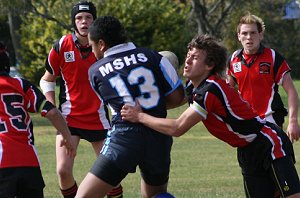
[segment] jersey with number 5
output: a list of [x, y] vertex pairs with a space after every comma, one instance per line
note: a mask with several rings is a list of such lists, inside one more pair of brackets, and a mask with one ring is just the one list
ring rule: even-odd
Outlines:
[[128, 103], [134, 105], [136, 100], [138, 100], [144, 111], [154, 116], [161, 117], [166, 117], [166, 102], [165, 97], [174, 91], [178, 87], [181, 85], [181, 80], [178, 76], [175, 70], [170, 63], [157, 52], [144, 48], [136, 48], [133, 43], [129, 43], [118, 49], [117, 52], [110, 51], [109, 55], [98, 61], [89, 69], [89, 77], [92, 87], [96, 92], [111, 108], [113, 117], [112, 118], [112, 123], [121, 122], [120, 110], [125, 103]]
[[24, 167], [28, 166], [35, 167], [39, 167], [39, 162], [34, 144], [33, 128], [32, 121], [28, 112], [39, 112], [46, 100], [43, 94], [33, 85], [30, 82], [20, 78], [13, 78], [7, 75], [0, 75], [0, 168], [15, 167]]

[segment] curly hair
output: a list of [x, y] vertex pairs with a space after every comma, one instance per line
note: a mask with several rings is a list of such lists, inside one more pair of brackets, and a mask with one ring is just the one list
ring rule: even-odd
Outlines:
[[191, 40], [187, 46], [187, 47], [190, 51], [193, 47], [194, 48], [202, 50], [206, 53], [206, 57], [205, 62], [208, 66], [214, 67], [211, 72], [211, 74], [215, 74], [221, 77], [224, 77], [226, 69], [227, 54], [227, 50], [220, 41], [219, 41], [214, 37], [210, 35], [206, 34], [200, 34], [198, 35], [197, 35]]

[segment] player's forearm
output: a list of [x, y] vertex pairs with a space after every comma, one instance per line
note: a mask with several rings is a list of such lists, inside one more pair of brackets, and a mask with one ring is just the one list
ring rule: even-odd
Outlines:
[[298, 95], [296, 91], [289, 93], [288, 96], [288, 103], [289, 119], [289, 123], [298, 122]]
[[182, 135], [177, 132], [178, 130], [177, 126], [176, 121], [175, 119], [161, 118], [154, 117], [145, 113], [139, 113], [138, 116], [138, 121], [146, 126], [155, 130], [166, 135], [174, 136], [178, 137], [178, 136]]
[[46, 114], [46, 118], [49, 119], [52, 124], [62, 135], [64, 139], [70, 142], [71, 136], [70, 132], [64, 118], [59, 111], [55, 108], [53, 108]]

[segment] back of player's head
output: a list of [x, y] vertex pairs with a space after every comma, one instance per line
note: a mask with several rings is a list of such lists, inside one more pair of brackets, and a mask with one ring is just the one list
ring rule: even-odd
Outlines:
[[93, 17], [94, 21], [96, 19], [97, 15], [96, 7], [95, 6], [92, 2], [86, 1], [81, 1], [74, 5], [72, 9], [71, 14], [72, 25], [75, 30], [78, 31], [75, 22], [75, 17], [78, 13], [82, 12], [86, 12], [90, 13]]
[[128, 39], [126, 34], [125, 29], [121, 23], [118, 19], [112, 16], [103, 16], [96, 19], [89, 28], [89, 37], [92, 41], [97, 42], [101, 39], [105, 42], [108, 47], [113, 47], [113, 46], [127, 42]]
[[8, 74], [10, 70], [10, 62], [9, 55], [6, 49], [6, 47], [1, 41], [0, 44], [0, 71], [6, 71]]

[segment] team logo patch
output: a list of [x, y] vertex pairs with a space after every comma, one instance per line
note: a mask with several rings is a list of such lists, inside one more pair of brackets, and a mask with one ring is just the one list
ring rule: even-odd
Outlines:
[[242, 67], [241, 62], [238, 62], [233, 64], [234, 73], [241, 72], [242, 71]]
[[271, 64], [267, 62], [261, 62], [259, 66], [259, 73], [262, 74], [270, 74], [270, 70]]
[[75, 60], [74, 51], [67, 51], [69, 52], [64, 52], [65, 63], [66, 62], [74, 62]]

